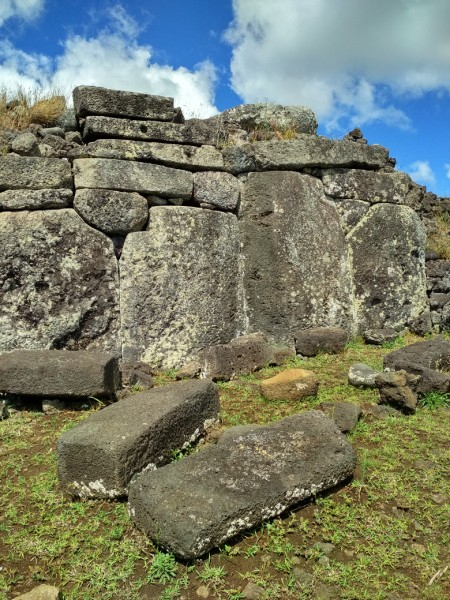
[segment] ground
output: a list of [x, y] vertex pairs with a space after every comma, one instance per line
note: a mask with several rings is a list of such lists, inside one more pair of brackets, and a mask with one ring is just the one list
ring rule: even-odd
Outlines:
[[[45, 415], [29, 407], [0, 422], [0, 599], [10, 599], [43, 582], [60, 587], [65, 599], [209, 599], [237, 600], [244, 597], [243, 590], [250, 581], [260, 588], [260, 599], [291, 599], [397, 600], [412, 599], [440, 600], [450, 596], [449, 472], [450, 444], [449, 432], [450, 410], [443, 398], [432, 399], [413, 416], [388, 417], [385, 421], [366, 416], [350, 436], [358, 455], [358, 468], [352, 481], [246, 534], [198, 561], [179, 563], [171, 554], [159, 550], [130, 524], [125, 503], [100, 501], [71, 502], [60, 494], [57, 487], [55, 445], [60, 433], [88, 415], [89, 411]], [[316, 406], [321, 402], [352, 401], [367, 407], [377, 402], [376, 391], [356, 389], [346, 384], [349, 365], [362, 361], [380, 370], [383, 356], [394, 347], [419, 340], [412, 335], [380, 348], [367, 346], [358, 340], [349, 344], [343, 354], [291, 361], [288, 365], [312, 369], [321, 381], [318, 398], [298, 403], [265, 401], [259, 394], [258, 381], [281, 370], [270, 368], [219, 386], [222, 405], [221, 426], [210, 434], [201, 448], [217, 439], [220, 430], [236, 424], [256, 422], [267, 423]], [[156, 378], [158, 386], [171, 380], [171, 373]], [[174, 460], [181, 457], [174, 451]]]

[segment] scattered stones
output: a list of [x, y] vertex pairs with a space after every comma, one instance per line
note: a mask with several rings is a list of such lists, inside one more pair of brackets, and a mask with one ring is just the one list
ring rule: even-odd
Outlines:
[[364, 332], [363, 335], [364, 341], [368, 344], [377, 345], [381, 345], [388, 342], [392, 342], [396, 340], [400, 333], [396, 330], [391, 328], [381, 328], [379, 329], [371, 329]]
[[336, 354], [343, 351], [348, 340], [348, 334], [343, 328], [321, 327], [306, 329], [295, 332], [294, 336], [297, 354], [309, 357], [315, 356], [320, 353]]
[[387, 404], [399, 409], [407, 414], [411, 414], [415, 412], [417, 404], [417, 395], [413, 390], [417, 385], [419, 377], [409, 374], [403, 370], [392, 372], [384, 372], [377, 375], [375, 381], [380, 393], [380, 404]]
[[373, 369], [367, 365], [363, 363], [356, 363], [350, 367], [348, 375], [348, 380], [349, 384], [358, 387], [372, 388], [376, 388], [375, 379], [379, 372]]
[[319, 385], [319, 381], [313, 372], [303, 369], [294, 369], [287, 369], [270, 378], [261, 381], [260, 386], [260, 390], [262, 395], [269, 400], [285, 400], [298, 401], [308, 397], [316, 397]]
[[60, 590], [56, 587], [45, 584], [43, 584], [33, 588], [30, 592], [14, 597], [18, 600], [58, 600], [63, 599]]
[[171, 460], [173, 451], [196, 441], [219, 416], [219, 397], [215, 385], [209, 380], [180, 382], [142, 392], [120, 401], [92, 414], [86, 419], [62, 435], [57, 444], [59, 482], [63, 491], [74, 497], [99, 498], [116, 498], [126, 495], [131, 479], [141, 471], [155, 469]]
[[196, 202], [200, 203], [207, 203], [222, 210], [233, 211], [237, 208], [240, 195], [240, 185], [238, 180], [232, 175], [228, 173], [214, 172], [200, 172], [194, 174], [194, 182], [193, 197]]
[[147, 472], [136, 478], [130, 485], [129, 498], [130, 513], [137, 526], [161, 545], [185, 560], [200, 557], [214, 547], [267, 519], [280, 514], [289, 507], [348, 478], [354, 472], [356, 461], [353, 449], [330, 419], [318, 411], [311, 411], [286, 418], [269, 426], [248, 426], [231, 428], [222, 435], [217, 444], [153, 472]]

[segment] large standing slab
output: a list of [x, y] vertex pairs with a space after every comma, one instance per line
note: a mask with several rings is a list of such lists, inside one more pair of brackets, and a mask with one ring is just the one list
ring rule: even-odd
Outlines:
[[216, 546], [263, 521], [280, 514], [292, 505], [339, 484], [353, 474], [356, 460], [352, 447], [339, 431], [333, 421], [318, 411], [310, 411], [284, 419], [269, 426], [248, 426], [232, 428], [223, 434], [217, 445], [151, 473], [145, 473], [132, 482], [129, 492], [130, 513], [137, 526], [161, 545], [184, 559], [192, 559], [201, 556]]
[[126, 495], [129, 483], [133, 477], [144, 469], [152, 470], [171, 461], [173, 451], [194, 442], [208, 426], [217, 420], [219, 412], [219, 396], [215, 386], [209, 379], [177, 383], [154, 389], [129, 397], [92, 414], [85, 420], [62, 435], [57, 444], [58, 464], [58, 475], [62, 489], [72, 496], [113, 498]]
[[29, 190], [48, 189], [72, 189], [72, 176], [70, 164], [64, 160], [53, 158], [7, 156], [0, 156], [0, 192], [7, 190], [20, 190], [25, 189]]
[[148, 231], [132, 233], [127, 236], [121, 259], [121, 306], [123, 357], [126, 361], [141, 360], [157, 368], [178, 368], [195, 357], [203, 346], [229, 342], [241, 330], [239, 303], [239, 240], [237, 219], [234, 215], [188, 207], [151, 207]]
[[321, 181], [310, 176], [292, 172], [267, 172], [263, 173], [250, 173], [242, 195], [240, 211], [240, 228], [248, 325], [249, 331], [262, 331], [278, 342], [293, 343], [293, 332], [301, 328], [316, 326], [341, 326], [347, 329], [352, 327], [352, 289], [346, 243], [335, 206], [324, 198]]
[[351, 250], [357, 318], [361, 333], [368, 329], [387, 328], [399, 329], [421, 314], [426, 309], [425, 256], [425, 230], [419, 218], [411, 208], [405, 206], [389, 204], [377, 204], [372, 207], [347, 237]]
[[119, 351], [118, 268], [111, 239], [88, 226], [72, 208], [62, 210], [5, 212], [0, 213], [0, 236], [2, 240], [2, 251], [0, 255], [0, 351], [17, 349], [96, 349], [110, 351], [117, 355]]

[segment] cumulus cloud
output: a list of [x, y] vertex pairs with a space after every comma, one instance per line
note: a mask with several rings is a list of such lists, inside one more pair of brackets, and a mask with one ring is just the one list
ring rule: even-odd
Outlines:
[[407, 171], [413, 180], [424, 185], [435, 186], [436, 184], [436, 178], [434, 173], [428, 161], [423, 161], [419, 160], [412, 163]]
[[18, 17], [27, 20], [31, 20], [37, 17], [43, 8], [45, 0], [1, 0], [0, 5], [0, 27], [9, 19], [13, 17]]
[[285, 104], [304, 104], [312, 107], [330, 129], [344, 121], [351, 126], [380, 121], [406, 129], [410, 126], [409, 118], [395, 105], [399, 97], [419, 96], [429, 91], [444, 90], [450, 91], [450, 55], [448, 43], [448, 24], [450, 20], [450, 1], [441, 0], [329, 0], [233, 0], [234, 20], [224, 37], [232, 46], [232, 87], [246, 102], [269, 101]]
[[450, 164], [446, 164], [444, 165], [446, 172], [446, 177], [450, 179]]

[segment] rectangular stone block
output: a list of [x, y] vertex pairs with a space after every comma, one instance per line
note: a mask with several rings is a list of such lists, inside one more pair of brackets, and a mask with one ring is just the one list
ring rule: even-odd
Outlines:
[[73, 194], [72, 190], [66, 189], [43, 189], [41, 190], [7, 190], [0, 193], [0, 210], [12, 211], [13, 210], [38, 210], [66, 208], [72, 205], [73, 201]]
[[136, 192], [146, 194], [153, 194], [164, 197], [170, 197], [186, 199], [191, 199], [193, 187], [193, 177], [192, 173], [160, 165], [122, 160], [108, 159], [81, 159], [74, 160], [74, 170], [75, 186], [77, 190], [85, 188], [98, 189], [108, 189], [129, 192]]
[[134, 476], [144, 470], [152, 470], [170, 461], [174, 450], [179, 449], [193, 442], [219, 417], [219, 396], [215, 385], [209, 379], [175, 383], [137, 394], [109, 406], [93, 414], [72, 429], [63, 434], [57, 445], [59, 482], [63, 491], [75, 497], [117, 498], [127, 494], [128, 486]]
[[117, 358], [113, 354], [102, 352], [55, 350], [15, 350], [0, 355], [0, 392], [14, 395], [27, 396], [36, 396], [46, 398], [80, 398], [95, 397], [100, 398], [109, 397], [115, 394], [120, 382], [119, 370]]
[[73, 91], [74, 107], [78, 118], [83, 118], [89, 115], [99, 115], [115, 117], [127, 117], [133, 119], [146, 119], [164, 121], [172, 121], [174, 117], [174, 102], [172, 98], [139, 93], [115, 90], [93, 86], [78, 86]]
[[53, 158], [27, 157], [7, 156], [0, 156], [0, 193], [6, 190], [25, 189], [29, 189], [33, 190], [44, 189], [67, 188], [72, 189], [72, 175], [69, 161]]

